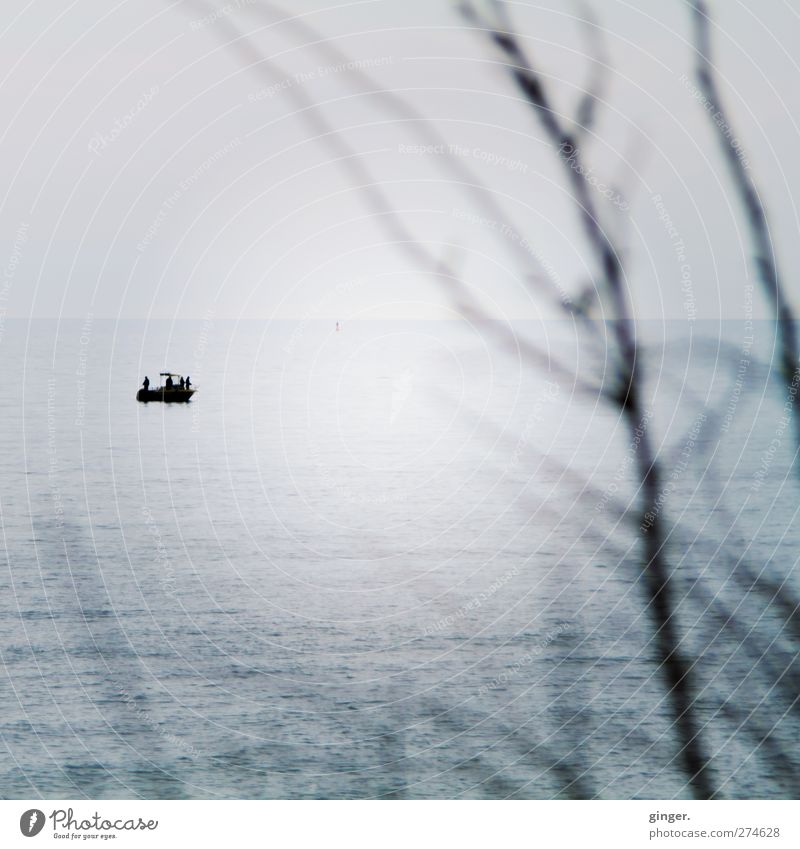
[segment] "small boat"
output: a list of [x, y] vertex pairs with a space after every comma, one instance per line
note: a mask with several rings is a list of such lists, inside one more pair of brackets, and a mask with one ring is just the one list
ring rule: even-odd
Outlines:
[[160, 376], [166, 378], [164, 385], [156, 388], [140, 388], [137, 393], [136, 400], [142, 402], [188, 402], [197, 390], [193, 385], [189, 388], [181, 387], [182, 376], [174, 373], [160, 373]]

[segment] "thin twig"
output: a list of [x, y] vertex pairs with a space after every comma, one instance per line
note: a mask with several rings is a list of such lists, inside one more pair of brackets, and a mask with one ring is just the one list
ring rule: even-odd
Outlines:
[[[462, 7], [467, 18], [486, 32], [507, 59], [509, 71], [538, 118], [551, 144], [558, 153], [574, 195], [580, 219], [597, 265], [597, 283], [608, 293], [614, 314], [613, 329], [618, 350], [619, 386], [615, 400], [623, 412], [631, 432], [641, 431], [636, 458], [642, 496], [642, 521], [659, 497], [661, 473], [648, 428], [641, 428], [645, 408], [642, 398], [642, 378], [637, 356], [636, 334], [623, 269], [618, 252], [600, 221], [598, 212], [583, 174], [582, 157], [573, 134], [564, 127], [559, 114], [551, 103], [542, 75], [535, 69], [522, 48], [501, 0], [492, 0], [497, 22], [494, 26], [480, 16], [470, 2]], [[654, 622], [657, 659], [666, 680], [684, 768], [696, 798], [710, 798], [715, 794], [695, 713], [695, 694], [690, 672], [693, 664], [679, 652], [680, 640], [669, 570], [665, 557], [662, 523], [656, 512], [656, 518], [641, 535], [645, 558], [641, 579], [645, 588], [648, 610]]]
[[[711, 50], [710, 19], [705, 0], [690, 0], [693, 12], [695, 46], [697, 57], [696, 74], [701, 91], [707, 102], [705, 110], [714, 128], [734, 185], [745, 213], [754, 250], [754, 263], [766, 297], [777, 321], [777, 335], [781, 353], [781, 372], [794, 406], [800, 383], [800, 369], [798, 343], [794, 314], [779, 272], [767, 215], [756, 186], [744, 161], [741, 145], [722, 101], [717, 85]], [[800, 446], [800, 415], [794, 415], [798, 446]]]

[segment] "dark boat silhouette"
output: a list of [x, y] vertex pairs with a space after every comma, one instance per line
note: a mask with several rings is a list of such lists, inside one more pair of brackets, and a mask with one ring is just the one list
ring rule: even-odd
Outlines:
[[178, 381], [176, 385], [168, 386], [166, 385], [148, 389], [140, 388], [137, 393], [136, 400], [142, 402], [161, 402], [176, 403], [188, 402], [197, 390], [193, 386], [187, 389], [180, 386], [181, 375], [173, 373], [160, 373], [160, 376], [173, 381]]

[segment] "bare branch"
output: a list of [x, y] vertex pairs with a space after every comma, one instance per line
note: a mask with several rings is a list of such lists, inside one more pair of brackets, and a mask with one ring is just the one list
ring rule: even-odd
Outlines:
[[[613, 328], [619, 353], [617, 402], [625, 416], [631, 433], [641, 430], [636, 457], [642, 495], [642, 521], [659, 497], [661, 473], [648, 429], [641, 427], [643, 413], [642, 382], [637, 356], [636, 335], [619, 254], [601, 223], [581, 167], [581, 153], [575, 142], [574, 134], [566, 130], [557, 111], [553, 107], [542, 76], [527, 57], [512, 27], [503, 1], [493, 0], [496, 24], [483, 19], [471, 3], [464, 4], [465, 13], [473, 25], [484, 30], [506, 58], [510, 73], [535, 113], [551, 144], [558, 153], [574, 195], [579, 215], [597, 266], [597, 283], [608, 293], [614, 314]], [[665, 677], [681, 748], [679, 753], [696, 798], [711, 798], [715, 793], [695, 714], [695, 696], [690, 674], [693, 664], [681, 654], [669, 568], [665, 558], [662, 526], [656, 510], [656, 519], [640, 535], [646, 557], [642, 578], [646, 593], [648, 610], [653, 620], [658, 663]]]
[[[743, 160], [741, 147], [721, 98], [717, 85], [711, 51], [710, 19], [706, 3], [702, 0], [690, 0], [693, 11], [695, 51], [697, 55], [696, 73], [699, 85], [708, 105], [706, 111], [713, 125], [746, 217], [755, 254], [754, 263], [766, 297], [777, 321], [777, 334], [781, 352], [781, 371], [786, 384], [793, 396], [800, 386], [800, 375], [798, 343], [794, 315], [779, 272], [767, 216], [758, 191]], [[794, 413], [798, 445], [800, 445], [800, 415]]]
[[574, 122], [576, 134], [588, 135], [593, 129], [596, 123], [598, 107], [604, 95], [608, 77], [609, 61], [606, 47], [602, 32], [591, 9], [585, 4], [579, 3], [580, 23], [589, 60], [589, 65], [584, 94], [579, 101]]

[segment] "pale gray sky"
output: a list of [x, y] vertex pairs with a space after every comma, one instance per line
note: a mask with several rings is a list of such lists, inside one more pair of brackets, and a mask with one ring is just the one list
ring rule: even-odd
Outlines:
[[[497, 194], [514, 232], [487, 216], [444, 166], [444, 154], [414, 150], [422, 140], [417, 126], [363, 91], [360, 82], [294, 28], [276, 22], [268, 4], [243, 0], [206, 5], [184, 2], [81, 0], [67, 5], [10, 0], [0, 34], [0, 100], [5, 118], [0, 140], [6, 165], [0, 216], [3, 270], [0, 310], [9, 316], [202, 317], [211, 309], [217, 317], [435, 317], [452, 315], [446, 292], [392, 244], [332, 147], [309, 121], [302, 98], [310, 98], [392, 200], [417, 238], [448, 254], [497, 315], [524, 317], [550, 314], [521, 279], [509, 242], [525, 239], [552, 279], [569, 291], [585, 281], [584, 248], [555, 155], [484, 40], [466, 29], [452, 4], [435, 0], [373, 0], [352, 3], [294, 2], [290, 9], [434, 123], [461, 162]], [[681, 75], [693, 73], [688, 9], [682, 0], [592, 3], [607, 38], [613, 72], [596, 138], [585, 152], [601, 181], [623, 177], [632, 209], [619, 211], [609, 202], [609, 220], [622, 241], [635, 300], [643, 318], [680, 318], [687, 313], [687, 278], [697, 318], [740, 318], [746, 309], [749, 247], [743, 242], [742, 219], [703, 109]], [[754, 3], [711, 2], [718, 23], [716, 53], [724, 92], [752, 170], [767, 201], [782, 267], [790, 272], [800, 264], [798, 217], [792, 192], [798, 181], [797, 83], [800, 13], [781, 0]], [[570, 3], [549, 1], [511, 4], [538, 65], [549, 75], [558, 107], [570, 112], [590, 70]], [[230, 45], [232, 26], [248, 34], [248, 56]], [[244, 67], [256, 54], [270, 60], [257, 68]], [[756, 317], [766, 316], [756, 295]]]

